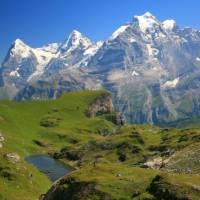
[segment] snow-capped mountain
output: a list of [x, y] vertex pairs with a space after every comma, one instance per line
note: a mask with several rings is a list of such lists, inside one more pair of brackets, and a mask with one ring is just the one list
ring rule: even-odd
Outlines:
[[[7, 89], [9, 94], [10, 98], [13, 98], [16, 94], [27, 86], [31, 83], [35, 83], [40, 80], [45, 80], [52, 76], [57, 76], [57, 74], [63, 74], [67, 74], [66, 70], [70, 71], [70, 75], [75, 79], [79, 79], [81, 73], [85, 76], [79, 69], [71, 70], [76, 66], [85, 65], [88, 58], [94, 54], [100, 46], [100, 43], [94, 44], [86, 37], [79, 32], [74, 30], [69, 36], [63, 43], [54, 43], [46, 45], [40, 48], [32, 48], [24, 43], [21, 39], [16, 39], [11, 46], [5, 59], [2, 65], [0, 73], [1, 77], [1, 86]], [[78, 83], [76, 87], [80, 88]]]
[[[197, 101], [199, 92], [194, 89], [199, 87], [197, 79], [199, 75], [200, 64], [199, 59], [200, 51], [200, 32], [194, 29], [180, 29], [174, 20], [168, 20], [161, 22], [148, 12], [141, 16], [135, 16], [131, 22], [120, 27], [105, 41], [103, 45], [94, 56], [90, 59], [87, 68], [98, 74], [102, 74], [103, 82], [105, 87], [113, 92], [116, 107], [127, 115], [129, 121], [138, 123], [147, 122], [149, 123], [162, 122], [179, 119], [181, 117], [187, 117], [198, 110], [198, 102], [194, 105], [193, 101]], [[187, 111], [184, 111], [183, 100], [187, 101], [190, 106]], [[195, 100], [191, 97], [195, 93]]]
[[77, 48], [84, 51], [85, 50], [90, 46], [92, 45], [92, 43], [88, 38], [84, 36], [79, 32], [76, 30], [74, 30], [70, 35], [63, 43], [60, 47], [59, 50], [60, 48], [61, 53], [63, 53], [64, 51], [64, 53], [73, 51], [77, 49]]
[[55, 58], [51, 59], [49, 63], [47, 64], [43, 74], [43, 78], [46, 78], [59, 72], [64, 70], [68, 70], [72, 68], [76, 68], [87, 65], [87, 60], [97, 51], [100, 46], [99, 43], [95, 44], [92, 43], [89, 39], [79, 32], [75, 30], [69, 35], [69, 36], [60, 46], [58, 50], [57, 55]]
[[26, 85], [26, 83], [34, 77], [39, 75], [42, 74], [45, 67], [51, 59], [55, 57], [59, 44], [56, 43], [50, 44], [41, 48], [32, 48], [19, 39], [16, 39], [9, 50], [7, 55], [2, 65], [1, 70], [1, 82], [2, 86], [9, 87], [11, 92], [10, 96], [12, 97], [14, 95]]
[[17, 88], [17, 95], [11, 95], [18, 99], [41, 98], [54, 98], [59, 95], [64, 91], [86, 89], [94, 89], [105, 88], [111, 91], [113, 95], [114, 103], [117, 109], [125, 114], [128, 120], [135, 123], [162, 123], [200, 115], [200, 31], [188, 27], [181, 29], [174, 20], [159, 21], [155, 16], [148, 12], [141, 16], [135, 16], [130, 22], [119, 27], [106, 41], [94, 43], [78, 31], [74, 31], [60, 44], [52, 44], [45, 47], [34, 49], [26, 45], [21, 40], [16, 40], [12, 46], [1, 68], [2, 85]]

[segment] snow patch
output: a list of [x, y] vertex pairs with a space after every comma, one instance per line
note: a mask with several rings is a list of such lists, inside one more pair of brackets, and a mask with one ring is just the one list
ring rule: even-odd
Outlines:
[[172, 20], [165, 20], [162, 24], [162, 25], [165, 30], [172, 31], [176, 26], [176, 21]]
[[102, 41], [98, 41], [97, 43], [89, 47], [85, 50], [84, 55], [86, 55], [90, 56], [94, 55], [103, 44], [103, 42]]
[[153, 57], [158, 55], [159, 51], [158, 49], [152, 47], [151, 44], [147, 44], [146, 46], [148, 51], [149, 56]]
[[46, 47], [40, 48], [32, 49], [32, 51], [36, 57], [37, 61], [38, 64], [37, 64], [35, 72], [30, 76], [29, 75], [28, 81], [32, 80], [34, 77], [38, 77], [39, 76], [43, 73], [44, 69], [51, 59], [56, 58], [57, 56], [57, 54], [51, 52], [56, 52], [54, 48], [56, 48], [57, 45], [55, 45], [51, 46], [51, 43], [49, 47], [48, 44]]
[[43, 49], [37, 48], [36, 49], [32, 49], [32, 50], [34, 53], [37, 59], [39, 65], [41, 66], [45, 65], [54, 57], [56, 57], [56, 54], [52, 54], [51, 52], [45, 51]]
[[44, 51], [51, 52], [52, 53], [56, 53], [57, 52], [59, 47], [61, 44], [59, 43], [52, 43], [48, 44], [42, 47], [43, 48], [38, 48]]
[[197, 56], [196, 61], [200, 61], [200, 57], [198, 57]]
[[134, 70], [131, 75], [132, 76], [139, 76], [139, 73], [138, 73]]
[[16, 69], [15, 71], [11, 71], [9, 75], [13, 77], [20, 77], [20, 75]]
[[96, 44], [96, 45], [99, 49], [103, 44], [105, 42], [101, 41], [97, 41]]
[[108, 39], [112, 40], [116, 38], [126, 30], [130, 25], [124, 25], [120, 27], [111, 35], [112, 36]]
[[132, 37], [127, 40], [131, 43], [133, 43], [137, 41]]
[[173, 80], [165, 82], [161, 87], [165, 89], [166, 88], [175, 88], [177, 85], [179, 81], [179, 77], [178, 77]]

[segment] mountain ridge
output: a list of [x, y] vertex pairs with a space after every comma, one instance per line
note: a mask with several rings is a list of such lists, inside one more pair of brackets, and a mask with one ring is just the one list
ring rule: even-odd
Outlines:
[[[2, 65], [1, 72], [1, 87], [8, 87], [12, 98], [19, 100], [47, 98], [56, 98], [65, 91], [80, 90], [87, 89], [92, 90], [104, 88], [112, 91], [114, 104], [117, 110], [125, 114], [129, 122], [134, 123], [144, 123], [159, 124], [166, 122], [174, 121], [190, 117], [198, 117], [200, 113], [200, 95], [198, 91], [199, 86], [200, 64], [200, 31], [188, 27], [181, 29], [174, 20], [168, 20], [160, 21], [154, 16], [148, 12], [143, 15], [133, 17], [132, 21], [121, 26], [106, 40], [95, 44], [82, 34], [75, 30], [60, 44], [55, 47], [53, 53], [48, 53], [49, 57], [43, 55], [44, 50], [39, 48], [40, 56], [34, 54], [36, 50], [32, 49], [21, 53], [13, 58], [9, 55]], [[47, 82], [48, 88], [43, 87]], [[39, 57], [43, 63], [37, 61]], [[24, 53], [26, 56], [23, 60]]]

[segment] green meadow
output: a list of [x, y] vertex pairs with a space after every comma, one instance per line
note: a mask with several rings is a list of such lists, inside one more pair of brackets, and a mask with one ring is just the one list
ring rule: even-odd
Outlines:
[[[87, 116], [87, 112], [92, 102], [93, 102], [102, 95], [110, 93], [104, 91], [83, 91], [79, 92], [70, 92], [55, 100], [36, 100], [23, 102], [5, 101], [0, 101], [0, 132], [5, 139], [2, 143], [3, 147], [0, 150], [0, 200], [34, 200], [39, 199], [40, 195], [45, 193], [49, 190], [53, 183], [42, 173], [36, 168], [24, 160], [27, 156], [41, 154], [49, 154], [74, 169], [71, 173], [67, 174], [54, 185], [55, 189], [63, 192], [64, 196], [53, 198], [58, 200], [71, 199], [85, 199], [89, 200], [106, 199], [141, 199], [145, 200], [150, 199], [199, 199], [200, 193], [200, 169], [197, 157], [200, 153], [200, 130], [197, 128], [179, 129], [173, 128], [162, 128], [150, 125], [128, 125], [120, 126], [115, 124], [110, 116], [114, 116], [116, 112], [108, 113], [99, 113], [93, 118]], [[145, 163], [159, 157], [170, 162], [163, 166], [158, 169], [146, 168]], [[20, 160], [14, 163], [7, 158], [8, 153], [15, 153], [20, 156]]]

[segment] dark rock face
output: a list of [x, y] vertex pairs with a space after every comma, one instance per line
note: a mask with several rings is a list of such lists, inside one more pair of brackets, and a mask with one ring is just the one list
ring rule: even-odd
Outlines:
[[118, 112], [119, 113], [116, 113], [114, 120], [113, 118], [113, 123], [117, 125], [123, 126], [125, 124], [125, 120], [123, 114]]
[[[169, 182], [163, 177], [159, 175], [157, 175], [152, 182], [149, 189], [152, 194], [159, 199], [170, 200], [189, 200], [191, 199], [190, 195], [185, 192], [184, 189], [185, 188], [178, 188], [181, 186], [177, 185], [174, 185]], [[181, 191], [182, 189], [182, 193]]]
[[112, 198], [107, 194], [100, 191], [96, 189], [96, 187], [95, 183], [87, 182], [79, 182], [71, 178], [66, 178], [59, 181], [59, 182], [54, 184], [52, 187], [42, 199], [45, 200], [84, 200], [96, 198], [98, 197], [99, 200], [112, 200]]
[[111, 112], [111, 113], [104, 115], [106, 119], [106, 120], [110, 121], [116, 125], [121, 126], [122, 126], [126, 123], [125, 118], [123, 114], [118, 112]]

